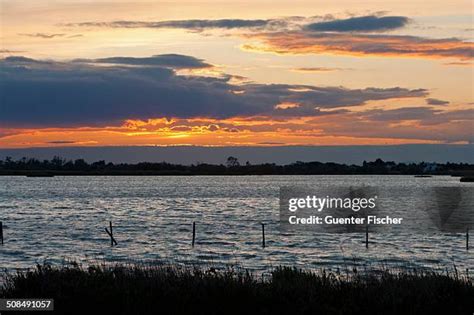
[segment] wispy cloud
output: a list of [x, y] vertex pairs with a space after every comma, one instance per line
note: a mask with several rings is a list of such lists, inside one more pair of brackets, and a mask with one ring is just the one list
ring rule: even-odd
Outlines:
[[474, 65], [472, 62], [447, 62], [449, 63], [444, 63], [444, 65], [449, 66], [469, 66], [469, 67]]
[[294, 72], [307, 73], [319, 73], [332, 72], [336, 71], [349, 70], [344, 68], [324, 67], [300, 67], [298, 68], [294, 68], [290, 70]]
[[29, 37], [41, 38], [46, 39], [51, 39], [57, 37], [62, 37], [66, 36], [66, 34], [60, 33], [50, 33], [52, 34], [44, 33], [21, 33], [18, 35]]
[[16, 50], [4, 49], [0, 49], [0, 54], [5, 54], [20, 53], [24, 52], [25, 51]]
[[50, 144], [72, 144], [76, 143], [76, 141], [62, 140], [57, 140], [53, 141], [48, 141], [45, 143]]
[[283, 20], [263, 19], [247, 20], [249, 19], [220, 19], [214, 20], [194, 19], [192, 20], [180, 20], [154, 21], [127, 21], [91, 22], [71, 23], [63, 24], [64, 26], [73, 27], [95, 27], [118, 28], [147, 28], [162, 29], [166, 28], [171, 29], [190, 29], [194, 30], [213, 29], [232, 29], [255, 28], [262, 28], [270, 25], [283, 24]]

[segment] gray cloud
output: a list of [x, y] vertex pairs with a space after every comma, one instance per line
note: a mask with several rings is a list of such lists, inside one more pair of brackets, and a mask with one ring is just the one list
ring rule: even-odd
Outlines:
[[66, 35], [67, 34], [59, 33], [54, 34], [40, 33], [21, 33], [18, 35], [29, 37], [33, 37], [47, 39], [51, 39], [57, 37], [62, 37]]
[[[426, 126], [431, 125], [435, 125], [442, 124], [448, 122], [455, 122], [455, 124], [459, 124], [461, 122], [467, 123], [466, 126], [466, 133], [471, 133], [471, 138], [474, 138], [471, 130], [474, 122], [474, 109], [464, 109], [462, 110], [446, 111], [442, 111], [433, 110], [432, 116], [428, 116], [421, 120], [421, 124]], [[460, 127], [461, 125], [457, 126]]]
[[207, 63], [202, 60], [191, 56], [182, 55], [178, 54], [162, 54], [160, 55], [156, 55], [149, 57], [114, 57], [95, 59], [77, 59], [72, 62], [94, 63], [115, 64], [141, 66], [154, 66], [177, 69], [190, 69], [209, 68], [213, 66]]
[[159, 29], [163, 28], [186, 29], [200, 30], [203, 29], [231, 29], [254, 28], [262, 28], [274, 24], [284, 23], [283, 21], [268, 19], [258, 19], [254, 20], [240, 19], [223, 19], [213, 20], [195, 19], [193, 20], [180, 20], [158, 21], [154, 22], [146, 21], [121, 21], [99, 22], [93, 22], [71, 23], [65, 24], [65, 26], [94, 27], [125, 28], [154, 28]]
[[45, 142], [48, 144], [73, 144], [77, 142], [75, 141], [59, 140], [55, 141], [51, 141]]
[[1, 49], [0, 48], [0, 53], [2, 54], [6, 53], [4, 54], [15, 53], [21, 53], [24, 51], [17, 50]]
[[[463, 142], [472, 143], [473, 139], [472, 129], [472, 125], [474, 121], [474, 110], [470, 109], [462, 110], [444, 111], [431, 107], [416, 106], [396, 109], [374, 109], [363, 111], [356, 111], [337, 116], [336, 119], [323, 119], [316, 117], [309, 121], [305, 121], [309, 125], [315, 125], [326, 134], [366, 138], [367, 137], [372, 138], [411, 139], [437, 141], [446, 143], [457, 142]], [[411, 123], [402, 123], [409, 121]]]
[[176, 20], [154, 21], [141, 21], [127, 20], [105, 21], [94, 21], [86, 22], [61, 24], [61, 26], [72, 27], [95, 27], [118, 28], [126, 28], [183, 29], [201, 31], [207, 29], [251, 29], [271, 31], [278, 31], [294, 29], [304, 29], [312, 31], [326, 31], [349, 32], [355, 31], [374, 32], [391, 30], [405, 26], [409, 21], [408, 17], [398, 16], [392, 16], [380, 17], [376, 15], [363, 16], [359, 17], [351, 17], [347, 19], [336, 19], [331, 15], [315, 16], [308, 17], [296, 16], [292, 16], [270, 19], [218, 19], [214, 20], [204, 19]]
[[[59, 126], [102, 125], [118, 123], [126, 119], [144, 119], [160, 117], [190, 118], [195, 117], [224, 118], [239, 116], [311, 116], [330, 115], [343, 110], [327, 111], [322, 109], [362, 105], [371, 100], [386, 100], [394, 98], [425, 97], [428, 91], [422, 89], [411, 90], [398, 87], [383, 89], [374, 88], [356, 89], [348, 89], [341, 87], [319, 87], [303, 85], [269, 84], [231, 84], [228, 78], [218, 78], [177, 75], [172, 68], [160, 67], [129, 67], [117, 66], [103, 67], [75, 62], [65, 63], [45, 62], [23, 57], [10, 57], [0, 61], [0, 88], [2, 92], [2, 105], [0, 109], [0, 121], [5, 127], [40, 126]], [[285, 102], [297, 103], [297, 108], [277, 109], [277, 105]]]
[[368, 118], [373, 121], [393, 121], [416, 120], [420, 120], [430, 118], [439, 111], [433, 109], [428, 107], [407, 107], [395, 109], [387, 110], [379, 109], [367, 111], [361, 113], [363, 117]]
[[457, 121], [468, 121], [472, 123], [474, 120], [474, 109], [469, 109], [448, 111], [444, 111], [428, 107], [416, 106], [418, 107], [407, 107], [387, 110], [379, 109], [371, 110], [358, 113], [352, 113], [351, 115], [373, 122], [397, 122], [411, 120], [418, 121], [423, 126], [437, 125]]
[[338, 32], [376, 32], [387, 31], [400, 28], [406, 25], [409, 21], [408, 17], [398, 16], [388, 16], [380, 17], [373, 15], [368, 16], [354, 17], [346, 19], [340, 19], [329, 21], [319, 22], [310, 24], [305, 27], [307, 30], [314, 31], [320, 31], [327, 32], [325, 31]]
[[331, 72], [335, 71], [348, 70], [348, 69], [339, 68], [329, 67], [301, 67], [292, 69], [291, 70], [295, 72], [306, 73], [314, 73]]
[[15, 64], [19, 65], [20, 64], [52, 64], [52, 62], [43, 60], [38, 60], [22, 56], [9, 56], [3, 59], [2, 58], [2, 62], [13, 65]]
[[447, 105], [451, 102], [447, 101], [433, 98], [427, 98], [426, 101], [427, 104], [430, 105]]

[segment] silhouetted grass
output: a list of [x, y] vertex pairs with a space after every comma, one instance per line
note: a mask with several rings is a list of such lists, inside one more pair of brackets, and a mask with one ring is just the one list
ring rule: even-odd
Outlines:
[[56, 313], [79, 314], [91, 314], [98, 311], [107, 314], [238, 314], [390, 314], [472, 314], [474, 310], [474, 284], [464, 277], [428, 272], [395, 272], [391, 271], [357, 273], [353, 271], [343, 276], [323, 271], [313, 272], [284, 267], [277, 268], [265, 279], [245, 271], [228, 269], [220, 272], [212, 268], [206, 269], [140, 265], [93, 266], [85, 268], [76, 265], [63, 267], [37, 266], [35, 270], [7, 275], [0, 295], [4, 297], [27, 298], [55, 298]]

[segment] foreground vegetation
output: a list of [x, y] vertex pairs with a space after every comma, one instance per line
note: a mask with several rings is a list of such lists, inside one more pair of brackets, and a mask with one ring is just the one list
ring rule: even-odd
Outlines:
[[182, 165], [163, 162], [159, 163], [151, 163], [145, 162], [133, 164], [122, 163], [116, 164], [110, 162], [100, 161], [89, 163], [82, 159], [73, 160], [66, 160], [59, 157], [42, 161], [31, 158], [24, 158], [15, 161], [8, 157], [4, 160], [0, 160], [0, 175], [33, 175], [37, 174], [62, 175], [318, 175], [349, 174], [392, 174], [415, 175], [427, 174], [436, 175], [474, 175], [474, 165], [463, 163], [396, 163], [379, 159], [369, 162], [364, 161], [362, 165], [350, 165], [334, 163], [310, 162], [297, 162], [286, 165], [280, 165], [269, 163], [253, 165], [248, 162], [242, 165], [236, 157], [229, 157], [225, 164], [216, 165], [201, 163], [193, 165]]
[[76, 265], [67, 267], [37, 266], [36, 270], [7, 275], [0, 295], [4, 297], [27, 298], [55, 298], [55, 313], [68, 314], [85, 314], [102, 312], [106, 314], [300, 314], [472, 314], [474, 310], [474, 285], [466, 277], [428, 272], [395, 272], [359, 273], [355, 270], [343, 275], [325, 272], [311, 272], [288, 268], [276, 268], [268, 277], [256, 276], [246, 271], [203, 269], [140, 265], [94, 266], [83, 268]]

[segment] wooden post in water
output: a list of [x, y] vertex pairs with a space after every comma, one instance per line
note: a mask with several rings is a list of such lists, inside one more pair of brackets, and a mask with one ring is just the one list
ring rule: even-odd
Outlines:
[[265, 248], [265, 224], [263, 223], [261, 224], [262, 228], [262, 247]]
[[193, 226], [192, 237], [192, 247], [194, 247], [195, 243], [195, 222], [193, 222]]
[[3, 234], [3, 222], [0, 221], [0, 237], [1, 245], [5, 244], [4, 243]]
[[366, 225], [366, 239], [365, 241], [366, 249], [368, 249], [369, 242], [369, 238], [368, 225]]
[[113, 228], [112, 223], [113, 222], [109, 221], [110, 234], [111, 240], [111, 244], [112, 248], [114, 244], [113, 239], [114, 241], [113, 236]]
[[466, 250], [469, 250], [469, 228], [467, 228], [466, 231]]
[[113, 228], [111, 220], [110, 222], [109, 220], [109, 224], [110, 232], [106, 227], [105, 230], [110, 237], [111, 239], [111, 246], [113, 247], [114, 245], [118, 245], [114, 237], [113, 236]]

